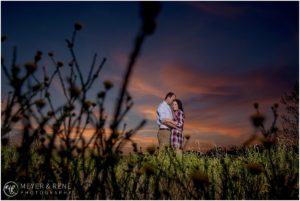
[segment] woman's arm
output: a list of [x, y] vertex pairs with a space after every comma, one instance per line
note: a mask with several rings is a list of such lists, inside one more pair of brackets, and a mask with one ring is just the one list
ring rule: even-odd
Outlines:
[[176, 125], [176, 121], [174, 121], [170, 119], [164, 119], [163, 118], [162, 123], [168, 126], [176, 129], [181, 129], [177, 126]]
[[163, 119], [162, 122], [169, 123], [176, 125], [177, 122], [172, 120], [173, 119]]

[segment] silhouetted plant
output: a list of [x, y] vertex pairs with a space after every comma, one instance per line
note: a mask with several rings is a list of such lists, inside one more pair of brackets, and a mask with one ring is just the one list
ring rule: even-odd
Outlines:
[[267, 147], [271, 146], [277, 143], [278, 137], [278, 128], [276, 124], [278, 119], [278, 113], [277, 111], [279, 106], [276, 102], [271, 108], [274, 118], [270, 128], [266, 128], [265, 125], [265, 115], [260, 112], [259, 109], [259, 105], [258, 103], [254, 103], [254, 107], [256, 111], [256, 113], [252, 115], [251, 115], [250, 119], [252, 123], [255, 128], [262, 136], [257, 136], [256, 132], [248, 139], [244, 142], [244, 145], [248, 145], [258, 138], [263, 144]]
[[[255, 128], [259, 130], [264, 137], [257, 137], [263, 145], [267, 154], [266, 157], [267, 163], [263, 167], [262, 161], [259, 163], [246, 165], [248, 169], [251, 174], [259, 174], [263, 172], [270, 185], [266, 191], [271, 192], [267, 195], [271, 196], [268, 198], [273, 199], [278, 198], [282, 199], [290, 196], [293, 197], [295, 196], [291, 189], [289, 188], [291, 185], [284, 182], [280, 181], [282, 173], [278, 168], [280, 164], [279, 160], [274, 160], [275, 157], [278, 157], [277, 152], [274, 152], [274, 149], [277, 149], [275, 145], [278, 143], [278, 128], [276, 125], [278, 119], [278, 115], [277, 110], [279, 106], [276, 102], [271, 108], [273, 113], [274, 119], [269, 129], [266, 129], [264, 123], [265, 119], [264, 115], [261, 114], [259, 110], [259, 104], [255, 102], [254, 107], [257, 112], [251, 116], [251, 120]], [[256, 134], [255, 134], [243, 144], [248, 145], [257, 138]], [[290, 177], [294, 184], [295, 180], [294, 175]], [[285, 162], [292, 163], [289, 160]], [[290, 171], [287, 168], [286, 171]], [[251, 192], [255, 191], [253, 189]]]
[[296, 82], [292, 90], [288, 93], [281, 97], [281, 102], [286, 112], [282, 114], [281, 117], [283, 121], [282, 125], [283, 127], [283, 137], [285, 142], [292, 144], [298, 143], [299, 139], [299, 84], [300, 83]]
[[[51, 198], [68, 199], [122, 199], [115, 169], [121, 157], [119, 153], [124, 141], [132, 142], [131, 137], [141, 128], [145, 125], [146, 121], [142, 120], [135, 128], [120, 133], [119, 126], [132, 107], [133, 102], [127, 90], [132, 71], [146, 37], [155, 32], [155, 21], [160, 9], [160, 2], [142, 2], [141, 7], [142, 27], [136, 39], [134, 48], [129, 60], [124, 77], [111, 126], [111, 133], [105, 129], [107, 118], [104, 114], [105, 110], [104, 105], [106, 97], [113, 85], [109, 79], [103, 82], [104, 90], [99, 92], [95, 101], [88, 98], [88, 92], [92, 87], [97, 79], [106, 61], [104, 57], [97, 67], [97, 55], [95, 54], [88, 75], [84, 77], [74, 49], [76, 36], [84, 27], [78, 22], [74, 24], [74, 29], [71, 39], [65, 39], [71, 55], [70, 62], [59, 61], [53, 52], [49, 52], [48, 55], [55, 69], [52, 73], [48, 74], [47, 69], [43, 67], [43, 77], [36, 73], [40, 68], [40, 62], [43, 58], [43, 52], [37, 51], [32, 61], [25, 63], [24, 70], [19, 67], [16, 60], [17, 50], [13, 49], [13, 60], [11, 70], [6, 66], [3, 58], [1, 63], [3, 71], [10, 83], [12, 90], [5, 100], [5, 107], [2, 111], [2, 133], [1, 140], [3, 146], [9, 146], [9, 134], [17, 125], [21, 125], [22, 133], [22, 141], [20, 146], [17, 150], [17, 167], [14, 181], [18, 183], [46, 183], [50, 181], [54, 183], [62, 182], [71, 184], [73, 195], [58, 195]], [[64, 103], [58, 107], [50, 91], [54, 80], [58, 80], [62, 88], [64, 97]], [[11, 168], [7, 167], [2, 170], [2, 183], [7, 182], [10, 177], [5, 176]], [[43, 198], [50, 198], [43, 195], [30, 196], [18, 194], [15, 198]], [[91, 139], [85, 139], [84, 134], [87, 128], [94, 128]], [[39, 156], [35, 158], [32, 151]], [[2, 41], [6, 41], [6, 37], [2, 37]], [[4, 164], [9, 160], [5, 158]], [[66, 79], [64, 73], [68, 75]]]

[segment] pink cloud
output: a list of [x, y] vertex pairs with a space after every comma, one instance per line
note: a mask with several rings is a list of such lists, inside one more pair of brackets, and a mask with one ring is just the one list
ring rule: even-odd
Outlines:
[[245, 13], [247, 8], [247, 7], [239, 5], [233, 3], [217, 2], [188, 2], [188, 4], [202, 11], [215, 15], [226, 17], [239, 17]]

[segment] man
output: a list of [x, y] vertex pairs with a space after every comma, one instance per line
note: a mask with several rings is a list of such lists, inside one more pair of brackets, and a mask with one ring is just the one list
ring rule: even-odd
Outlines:
[[166, 125], [162, 123], [162, 120], [167, 119], [173, 119], [173, 117], [172, 110], [170, 106], [172, 103], [175, 98], [176, 100], [176, 96], [173, 92], [169, 92], [166, 96], [164, 101], [162, 101], [159, 105], [157, 109], [157, 123], [159, 126], [158, 135], [157, 133], [159, 143], [159, 147], [162, 148], [163, 146], [167, 146], [170, 145], [170, 141], [171, 129]]

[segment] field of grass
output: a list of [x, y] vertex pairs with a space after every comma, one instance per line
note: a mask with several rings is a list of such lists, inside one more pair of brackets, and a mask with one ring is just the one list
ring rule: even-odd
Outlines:
[[[2, 149], [2, 181], [13, 181], [21, 183], [26, 180], [34, 183], [45, 182], [45, 178], [51, 179], [56, 182], [67, 182], [71, 184], [72, 194], [68, 195], [50, 195], [54, 199], [178, 199], [298, 199], [299, 157], [298, 146], [275, 145], [271, 147], [255, 146], [237, 150], [235, 154], [229, 154], [223, 151], [217, 151], [210, 155], [200, 154], [196, 152], [186, 152], [181, 156], [176, 154], [171, 150], [159, 151], [152, 149], [145, 153], [136, 153], [125, 156], [119, 155], [113, 155], [107, 158], [92, 155], [85, 157], [69, 158], [67, 167], [63, 159], [59, 154], [54, 157], [50, 167], [46, 173], [43, 169], [42, 156], [36, 152], [32, 151], [32, 165], [27, 173], [23, 172], [16, 166], [18, 155], [16, 149], [6, 147]], [[16, 199], [49, 199], [49, 195], [17, 195]]]

